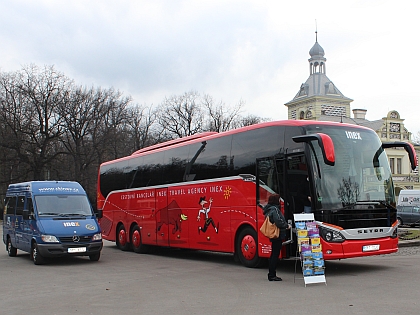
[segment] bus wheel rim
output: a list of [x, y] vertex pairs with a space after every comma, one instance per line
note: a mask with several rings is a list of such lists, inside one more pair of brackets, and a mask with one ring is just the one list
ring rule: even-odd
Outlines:
[[124, 229], [123, 229], [119, 231], [118, 240], [119, 238], [119, 242], [123, 247], [126, 243], [126, 233]]
[[135, 247], [139, 247], [140, 245], [140, 234], [138, 230], [135, 230], [133, 233], [132, 240], [134, 248]]
[[243, 257], [247, 260], [252, 260], [256, 255], [256, 242], [254, 238], [252, 236], [248, 235], [244, 237], [241, 243], [241, 250]]

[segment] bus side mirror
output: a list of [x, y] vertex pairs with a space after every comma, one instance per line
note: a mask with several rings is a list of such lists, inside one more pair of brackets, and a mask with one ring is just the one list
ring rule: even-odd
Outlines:
[[312, 141], [317, 140], [320, 147], [323, 155], [324, 163], [331, 166], [334, 166], [335, 162], [335, 156], [334, 145], [332, 140], [331, 137], [326, 134], [322, 133], [314, 133], [316, 134], [312, 134], [292, 137], [293, 141], [297, 143], [299, 143], [303, 142], [308, 143]]
[[383, 143], [382, 146], [382, 148], [402, 147], [407, 151], [409, 158], [412, 170], [416, 170], [414, 169], [418, 166], [418, 162], [416, 152], [413, 145], [409, 143], [405, 142], [400, 142], [396, 141], [398, 142]]
[[99, 219], [103, 217], [103, 210], [102, 209], [98, 209], [97, 214], [96, 212], [96, 217]]

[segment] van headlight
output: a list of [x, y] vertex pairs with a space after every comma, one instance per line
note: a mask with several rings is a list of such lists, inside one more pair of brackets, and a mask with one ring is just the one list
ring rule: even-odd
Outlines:
[[97, 241], [102, 240], [102, 236], [101, 233], [97, 233], [92, 236], [92, 241]]
[[52, 235], [41, 235], [41, 238], [43, 242], [50, 243], [59, 243], [59, 241], [56, 236]]

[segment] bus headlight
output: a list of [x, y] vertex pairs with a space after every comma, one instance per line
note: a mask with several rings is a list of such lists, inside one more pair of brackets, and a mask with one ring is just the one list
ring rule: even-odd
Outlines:
[[92, 236], [92, 241], [97, 241], [102, 240], [102, 236], [101, 233], [97, 233]]
[[319, 229], [321, 237], [327, 242], [335, 242], [340, 243], [345, 241], [345, 239], [340, 232], [329, 229], [324, 227], [325, 226], [320, 226]]
[[391, 236], [391, 238], [397, 238], [398, 236], [398, 228], [395, 228]]
[[51, 235], [41, 235], [41, 238], [43, 242], [50, 243], [59, 243], [59, 240], [55, 237], [57, 236]]

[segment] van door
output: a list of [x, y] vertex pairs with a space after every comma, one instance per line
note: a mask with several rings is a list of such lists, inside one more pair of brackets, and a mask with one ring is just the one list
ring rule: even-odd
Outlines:
[[10, 237], [12, 245], [17, 248], [16, 233], [15, 234], [16, 215], [15, 217], [16, 204], [17, 198], [14, 196], [9, 196], [11, 197], [6, 197], [5, 204], [6, 211], [5, 214], [3, 225], [3, 238], [5, 242], [7, 234]]
[[36, 224], [34, 215], [34, 211], [32, 199], [30, 196], [26, 198], [26, 202], [24, 208], [24, 209], [28, 210], [28, 217], [27, 219], [23, 218], [23, 226], [22, 235], [23, 235], [22, 239], [23, 245], [25, 248], [25, 250], [30, 251], [31, 247], [31, 242], [33, 235], [36, 230]]
[[21, 195], [17, 197], [16, 212], [15, 227], [15, 231], [17, 247], [18, 248], [24, 251], [28, 251], [28, 244], [26, 232], [27, 226], [27, 222], [23, 218], [23, 212], [25, 204], [25, 196]]

